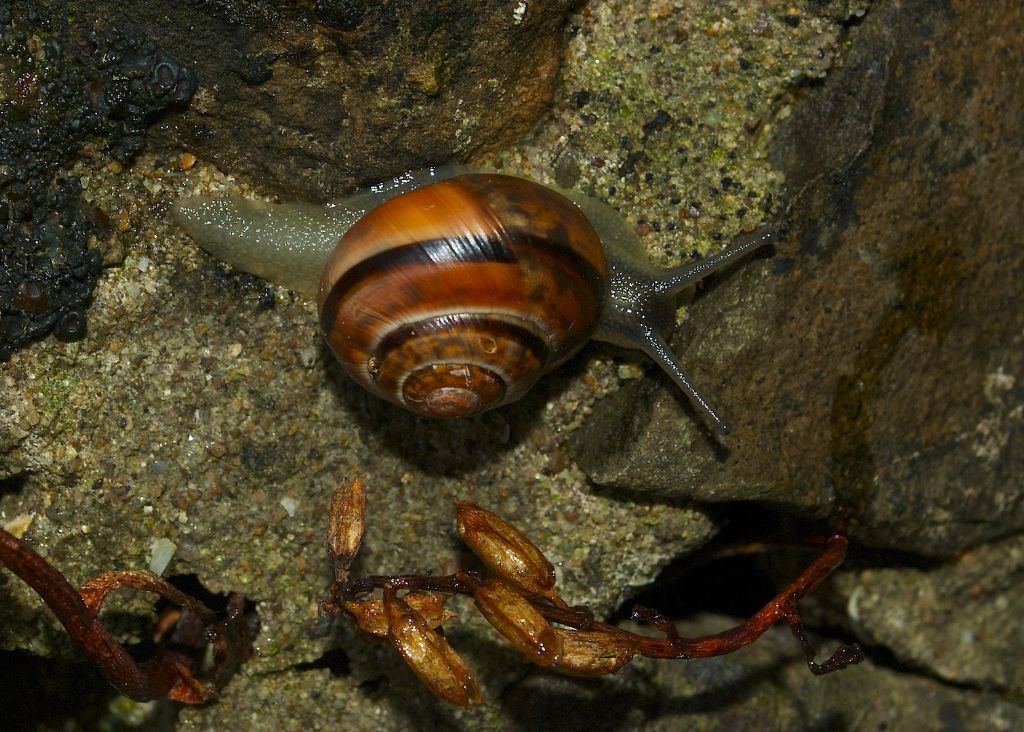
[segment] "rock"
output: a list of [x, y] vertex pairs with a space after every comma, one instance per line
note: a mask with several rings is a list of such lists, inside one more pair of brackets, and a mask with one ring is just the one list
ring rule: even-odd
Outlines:
[[156, 40], [195, 70], [201, 87], [185, 117], [168, 120], [156, 131], [164, 145], [176, 144], [232, 173], [257, 182], [268, 191], [294, 198], [328, 200], [346, 194], [360, 184], [377, 182], [406, 171], [508, 145], [530, 128], [550, 105], [557, 79], [564, 21], [572, 2], [526, 3], [518, 13], [515, 4], [454, 0], [425, 4], [394, 2], [329, 2], [307, 3], [254, 2], [178, 3], [178, 11], [136, 0], [127, 0], [111, 11], [108, 3], [71, 4], [77, 17], [102, 28], [125, 16], [146, 21]]
[[[1004, 695], [951, 688], [903, 671], [868, 666], [822, 681], [796, 661], [791, 639], [762, 665], [735, 660], [638, 664], [605, 682], [566, 681], [529, 667], [460, 605], [450, 639], [478, 672], [485, 687], [485, 705], [467, 714], [436, 701], [388, 648], [366, 643], [341, 623], [324, 622], [316, 608], [331, 578], [323, 546], [323, 513], [332, 487], [356, 471], [368, 481], [365, 550], [355, 572], [449, 572], [468, 560], [452, 528], [451, 494], [491, 507], [528, 534], [557, 566], [559, 589], [604, 615], [630, 598], [668, 563], [707, 542], [723, 520], [737, 528], [736, 505], [693, 508], [688, 492], [672, 500], [594, 487], [568, 455], [567, 435], [599, 427], [639, 443], [632, 465], [652, 467], [642, 479], [666, 496], [665, 487], [699, 482], [716, 498], [761, 496], [783, 512], [826, 515], [840, 499], [859, 494], [856, 456], [885, 457], [875, 421], [845, 441], [857, 423], [835, 418], [837, 379], [825, 359], [839, 352], [849, 374], [867, 374], [858, 354], [879, 347], [869, 336], [899, 292], [900, 250], [841, 247], [838, 233], [874, 211], [866, 161], [878, 169], [898, 133], [881, 114], [899, 78], [892, 69], [927, 69], [895, 20], [928, 19], [934, 38], [992, 29], [960, 7], [964, 24], [922, 2], [881, 6], [881, 22], [844, 23], [857, 4], [816, 2], [629, 3], [627, 0], [590, 0], [558, 38], [566, 42], [554, 114], [495, 164], [589, 192], [621, 209], [654, 261], [675, 263], [753, 226], [772, 210], [779, 180], [766, 155], [781, 113], [803, 120], [800, 104], [791, 105], [791, 80], [823, 78], [849, 40], [834, 106], [810, 108], [799, 138], [803, 165], [788, 164], [793, 232], [804, 232], [771, 257], [758, 257], [704, 287], [685, 330], [695, 377], [738, 428], [723, 456], [675, 394], [638, 378], [642, 362], [597, 346], [548, 376], [519, 404], [454, 425], [419, 419], [381, 403], [345, 379], [321, 345], [313, 306], [202, 255], [165, 215], [173, 198], [207, 184], [247, 191], [246, 172], [268, 192], [329, 197], [356, 178], [455, 148], [467, 152], [478, 140], [454, 136], [455, 120], [438, 148], [412, 147], [429, 107], [431, 77], [418, 67], [413, 108], [394, 106], [386, 124], [380, 110], [412, 78], [397, 73], [348, 99], [346, 119], [368, 120], [358, 133], [341, 137], [300, 134], [307, 115], [319, 127], [318, 94], [332, 80], [329, 60], [353, 64], [338, 72], [343, 80], [391, 62], [386, 41], [400, 45], [414, 36], [381, 15], [390, 6], [348, 2], [77, 3], [69, 14], [88, 25], [128, 10], [183, 64], [202, 63], [188, 120], [170, 113], [149, 137], [152, 147], [129, 165], [113, 165], [103, 150], [75, 159], [90, 201], [109, 212], [119, 234], [94, 295], [87, 338], [71, 345], [48, 340], [16, 353], [0, 372], [0, 510], [4, 518], [31, 518], [24, 536], [76, 583], [111, 567], [145, 567], [153, 537], [164, 537], [179, 547], [166, 571], [215, 591], [242, 590], [256, 605], [262, 628], [258, 654], [231, 681], [218, 703], [181, 712], [180, 728], [297, 724], [307, 727], [506, 729], [514, 721], [530, 722], [528, 713], [501, 706], [508, 699], [531, 699], [550, 688], [548, 710], [593, 712], [592, 724], [728, 725], [735, 720], [1020, 726], [1019, 707]], [[897, 507], [888, 537], [878, 517], [891, 509], [866, 492], [855, 530], [864, 541], [915, 547], [945, 542], [944, 528], [925, 508], [977, 508], [980, 521], [951, 523], [956, 541], [978, 541], [1013, 527], [1019, 490], [1012, 481], [1017, 376], [1010, 357], [985, 383], [1000, 404], [986, 430], [977, 496], [940, 499], [883, 486]], [[13, 579], [2, 586], [0, 640], [14, 677], [26, 655], [60, 679], [60, 658], [73, 652], [62, 631], [25, 585]], [[956, 197], [977, 203], [968, 182], [995, 207], [1013, 166], [951, 171]], [[153, 598], [140, 595], [110, 607], [124, 639], [148, 637]], [[714, 580], [747, 600], [761, 587], [740, 570]], [[884, 297], [853, 319], [853, 296], [875, 277]], [[459, 87], [438, 85], [441, 124]], [[111, 705], [66, 706], [91, 721]], [[984, 287], [967, 277], [962, 292], [986, 303]], [[183, 139], [194, 143], [200, 156], [181, 167]], [[986, 330], [962, 354], [988, 353]], [[351, 167], [330, 170], [340, 154], [362, 155]], [[695, 586], [694, 603], [725, 591]], [[1007, 479], [998, 511], [993, 473]], [[298, 27], [318, 7], [323, 27]], [[926, 469], [909, 488], [932, 490]], [[502, 103], [489, 112], [519, 121]], [[622, 447], [604, 436], [607, 453], [622, 454]], [[1013, 22], [988, 38], [1011, 37]], [[746, 434], [763, 434], [767, 442], [747, 443]]]
[[[731, 656], [701, 661], [659, 662], [652, 680], [661, 701], [654, 719], [640, 728], [648, 732], [667, 732], [684, 728], [693, 731], [752, 729], [802, 730], [820, 729], [893, 730], [911, 729], [920, 731], [1013, 729], [1024, 723], [1024, 710], [1019, 703], [992, 694], [957, 688], [927, 678], [904, 673], [870, 662], [823, 677], [813, 676], [804, 665], [788, 631], [778, 627], [748, 649]], [[708, 626], [698, 619], [697, 628]], [[722, 627], [722, 620], [710, 627]]]
[[96, 35], [72, 29], [59, 17], [20, 8], [14, 13], [7, 3], [0, 18], [0, 363], [8, 361], [15, 351], [51, 333], [64, 342], [76, 342], [87, 335], [87, 309], [101, 270], [101, 252], [94, 245], [110, 233], [108, 212], [88, 204], [87, 183], [69, 172], [78, 152], [90, 145], [102, 147], [121, 163], [128, 162], [144, 143], [147, 117], [186, 102], [194, 89], [194, 75], [141, 34], [116, 30]]
[[1024, 691], [1024, 669], [1019, 660], [1024, 654], [1024, 587], [1019, 578], [1024, 569], [1024, 538], [1016, 537], [984, 545], [933, 568], [881, 567], [841, 574], [836, 583], [858, 637], [868, 644], [888, 648], [903, 665], [919, 669], [956, 685], [1006, 691], [1020, 696]]
[[843, 506], [853, 509], [853, 538], [870, 544], [944, 556], [1024, 527], [1022, 399], [1024, 308], [1020, 307], [1024, 264], [1017, 217], [1023, 167], [1019, 142], [1024, 96], [1021, 86], [1006, 85], [1002, 69], [1024, 60], [1017, 5], [1006, 2], [984, 7], [922, 3], [880, 4], [859, 26], [849, 59], [799, 106], [785, 126], [778, 154], [790, 191], [785, 225], [788, 235], [770, 259], [754, 259], [712, 284], [694, 306], [675, 344], [690, 365], [694, 379], [734, 421], [734, 434], [721, 442], [707, 434], [678, 399], [638, 386], [598, 406], [587, 425], [574, 436], [575, 455], [595, 481], [667, 499], [697, 501], [761, 500], [799, 513], [823, 517]]

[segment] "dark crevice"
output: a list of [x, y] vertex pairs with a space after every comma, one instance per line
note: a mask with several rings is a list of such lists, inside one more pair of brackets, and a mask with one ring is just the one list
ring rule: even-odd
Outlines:
[[[739, 621], [753, 614], [792, 578], [815, 551], [807, 542], [815, 536], [823, 536], [830, 530], [827, 525], [801, 522], [762, 504], [731, 503], [703, 507], [723, 529], [714, 540], [697, 552], [678, 558], [665, 567], [656, 580], [623, 603], [608, 622], [629, 620], [634, 605], [642, 605], [679, 621], [707, 614], [734, 617]], [[865, 644], [840, 622], [840, 614], [826, 610], [829, 604], [827, 584], [805, 601], [805, 619], [819, 649], [819, 658], [826, 657], [836, 643], [860, 643], [871, 664], [905, 675], [912, 675], [958, 690], [1005, 694], [1010, 690], [991, 684], [987, 685], [952, 681], [923, 666], [902, 661], [888, 647]], [[899, 568], [933, 570], [954, 559], [937, 559], [906, 552], [852, 545], [843, 568]], [[744, 548], [756, 548], [760, 550], [748, 553]]]
[[0, 479], [0, 499], [4, 496], [21, 494], [28, 480], [28, 474], [23, 472]]
[[[614, 615], [613, 622], [629, 618], [634, 604], [649, 607], [669, 617], [681, 619], [704, 613], [746, 617], [755, 612], [801, 570], [832, 529], [828, 524], [802, 521], [763, 504], [738, 502], [701, 507], [721, 529], [713, 541], [696, 552], [677, 558], [665, 567], [654, 582], [630, 598]], [[941, 566], [944, 561], [904, 552], [873, 549], [852, 544], [843, 567], [902, 567], [926, 570]]]
[[349, 656], [341, 649], [332, 649], [325, 652], [319, 657], [313, 661], [296, 664], [293, 668], [300, 671], [324, 669], [328, 670], [333, 677], [348, 677], [351, 673], [351, 662]]
[[[0, 679], [0, 717], [2, 729], [103, 729], [116, 731], [143, 728], [160, 732], [175, 730], [180, 704], [163, 699], [152, 702], [143, 724], [137, 718], [130, 724], [116, 712], [119, 694], [93, 663], [81, 660], [83, 654], [76, 652], [76, 659], [47, 658], [20, 650], [0, 652], [0, 666], [5, 670]], [[120, 610], [113, 596], [108, 610], [106, 603], [100, 614], [101, 623], [117, 637], [141, 637], [139, 642], [123, 645], [136, 662], [154, 658], [167, 646], [174, 646], [178, 652], [194, 656], [196, 668], [201, 668], [209, 662], [203, 627], [197, 626], [193, 615], [191, 622], [182, 622], [188, 613], [179, 614], [178, 606], [161, 598], [153, 602], [158, 622], [152, 624], [150, 616]], [[210, 592], [193, 573], [164, 578], [171, 584], [200, 601], [221, 617], [229, 610], [230, 595]], [[254, 602], [246, 599], [242, 610], [246, 634], [254, 636], [258, 629]], [[230, 668], [222, 664], [208, 672], [215, 685], [226, 679], [242, 659]]]
[[[143, 728], [111, 715], [108, 710], [119, 695], [91, 663], [64, 659], [43, 658], [24, 651], [1, 651], [0, 665], [4, 670], [0, 683], [0, 715], [4, 729], [13, 730], [105, 729], [114, 732]], [[155, 702], [146, 718], [144, 728], [156, 732], [170, 732], [174, 729], [179, 706], [171, 702]]]
[[[164, 579], [179, 590], [199, 600], [211, 610], [219, 614], [227, 610], [230, 597], [230, 593], [214, 593], [204, 586], [197, 575], [193, 573], [170, 575]], [[255, 616], [256, 602], [246, 597], [242, 612], [248, 616]], [[172, 603], [161, 598], [155, 605], [158, 612]]]

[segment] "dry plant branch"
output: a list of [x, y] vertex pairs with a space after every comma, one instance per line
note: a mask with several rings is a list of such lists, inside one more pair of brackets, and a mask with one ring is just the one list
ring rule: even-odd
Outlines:
[[[679, 636], [671, 620], [645, 608], [636, 607], [633, 617], [658, 629], [663, 637], [650, 637], [597, 621], [587, 607], [571, 607], [556, 593], [554, 567], [527, 536], [492, 512], [465, 500], [455, 499], [457, 530], [463, 539], [494, 577], [486, 578], [477, 572], [463, 571], [443, 576], [401, 574], [351, 577], [348, 569], [357, 554], [365, 525], [365, 486], [358, 477], [337, 486], [328, 516], [327, 547], [335, 569], [335, 581], [320, 608], [329, 613], [347, 612], [361, 629], [392, 644], [417, 675], [437, 696], [466, 707], [481, 698], [475, 677], [438, 629], [455, 616], [444, 607], [447, 599], [456, 594], [471, 597], [484, 618], [529, 661], [563, 673], [582, 676], [599, 676], [618, 671], [637, 655], [665, 659], [691, 659], [729, 654], [750, 644], [777, 622], [786, 622], [804, 651], [809, 669], [817, 675], [829, 673], [860, 662], [864, 655], [858, 645], [840, 648], [826, 661], [819, 664], [804, 631], [796, 603], [812, 591], [845, 559], [848, 541], [841, 529], [826, 538], [822, 552], [794, 581], [745, 622], [721, 633], [692, 639]], [[367, 597], [376, 590], [383, 592], [380, 598]]]
[[[169, 699], [188, 704], [200, 704], [216, 698], [216, 690], [236, 668], [250, 656], [255, 629], [243, 613], [244, 598], [240, 593], [231, 596], [226, 614], [220, 617], [201, 602], [176, 588], [156, 574], [141, 570], [110, 571], [102, 573], [76, 590], [59, 571], [24, 542], [0, 527], [0, 562], [29, 585], [53, 612], [68, 634], [85, 652], [109, 682], [122, 694], [137, 701]], [[122, 588], [132, 588], [157, 594], [181, 609], [173, 617], [174, 632], [169, 634], [170, 640], [154, 658], [137, 662], [106, 629], [99, 618], [99, 609], [109, 593]], [[212, 646], [214, 660], [208, 684], [196, 677], [196, 656], [200, 657], [208, 644]]]

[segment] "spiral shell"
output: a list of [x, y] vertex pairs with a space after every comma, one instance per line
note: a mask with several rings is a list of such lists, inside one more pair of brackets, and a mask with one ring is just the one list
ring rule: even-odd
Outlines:
[[435, 182], [397, 196], [368, 212], [346, 232], [329, 258], [321, 280], [319, 298], [321, 326], [334, 353], [347, 372], [369, 391], [418, 413], [436, 416], [469, 416], [520, 398], [540, 376], [570, 357], [590, 338], [608, 293], [608, 270], [598, 234], [578, 207], [560, 193], [524, 179], [496, 174], [469, 174]]

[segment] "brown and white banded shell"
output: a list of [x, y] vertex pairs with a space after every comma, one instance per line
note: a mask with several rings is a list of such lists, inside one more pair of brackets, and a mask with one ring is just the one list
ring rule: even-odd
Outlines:
[[333, 352], [348, 373], [371, 392], [414, 411], [434, 416], [466, 416], [514, 401], [530, 389], [539, 377], [571, 356], [590, 338], [606, 298], [608, 271], [599, 236], [582, 211], [561, 193], [520, 178], [495, 174], [469, 174], [435, 182], [399, 195], [369, 211], [345, 233], [324, 268], [319, 295], [320, 323]]

